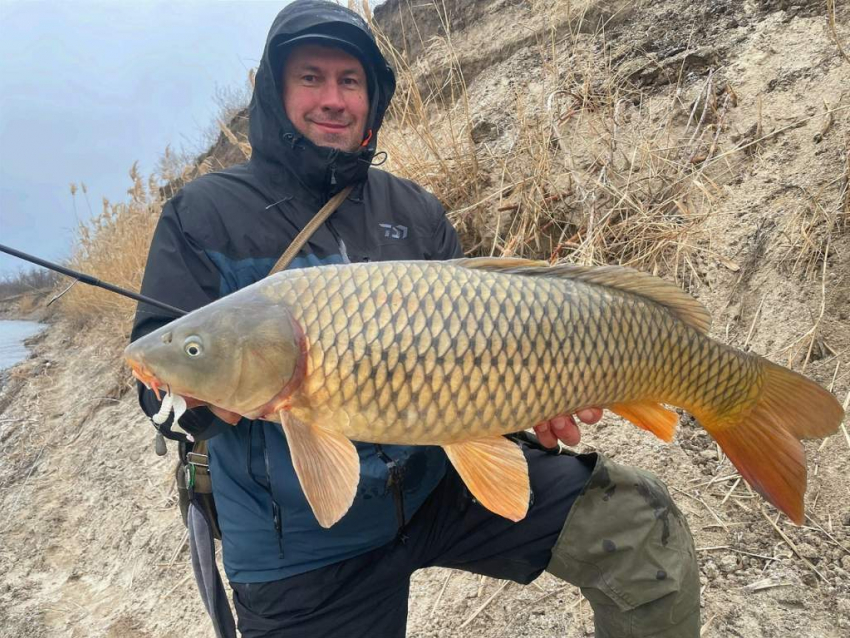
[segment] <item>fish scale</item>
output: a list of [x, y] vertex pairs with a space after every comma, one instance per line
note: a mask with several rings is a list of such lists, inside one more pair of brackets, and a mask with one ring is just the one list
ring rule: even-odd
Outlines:
[[[503, 275], [462, 268], [451, 269], [425, 262], [408, 264], [400, 278], [390, 266], [371, 269], [374, 275], [362, 281], [371, 291], [366, 295], [346, 268], [309, 269], [292, 276], [289, 286], [276, 286], [310, 342], [307, 388], [293, 403], [293, 413], [304, 421], [327, 424], [348, 423], [343, 433], [353, 439], [397, 443], [445, 444], [474, 434], [489, 435], [518, 430], [561, 413], [631, 395], [681, 403], [675, 392], [684, 383], [689, 390], [705, 387], [705, 380], [670, 365], [673, 357], [658, 336], [671, 333], [695, 347], [698, 334], [658, 305], [566, 280]], [[689, 358], [690, 349], [674, 357], [676, 362]], [[404, 290], [420, 295], [411, 305]], [[697, 396], [698, 403], [712, 403], [712, 397]], [[353, 298], [364, 312], [351, 312]]]
[[440, 445], [471, 491], [485, 507], [516, 522], [526, 515], [530, 491], [526, 461], [520, 449], [502, 436], [587, 406], [602, 406], [669, 442], [679, 418], [661, 403], [688, 409], [714, 438], [750, 485], [798, 523], [803, 520], [806, 465], [801, 439], [828, 436], [836, 431], [844, 413], [836, 398], [811, 380], [755, 355], [731, 348], [707, 336], [710, 318], [703, 306], [670, 283], [623, 267], [554, 266], [525, 260], [480, 258], [447, 262], [391, 262], [319, 267], [281, 272], [187, 315], [129, 345], [124, 355], [139, 379], [248, 418], [281, 421], [296, 474], [320, 525], [332, 526], [352, 504], [359, 479], [359, 457], [351, 440], [404, 445]]

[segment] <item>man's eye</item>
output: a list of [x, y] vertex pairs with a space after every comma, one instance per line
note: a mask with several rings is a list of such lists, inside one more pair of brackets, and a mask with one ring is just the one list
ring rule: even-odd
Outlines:
[[343, 80], [343, 84], [354, 87], [359, 85], [361, 83], [355, 78], [344, 78]]
[[307, 83], [314, 83], [317, 81], [317, 77], [314, 75], [307, 74], [309, 75], [306, 75], [302, 76], [302, 80]]

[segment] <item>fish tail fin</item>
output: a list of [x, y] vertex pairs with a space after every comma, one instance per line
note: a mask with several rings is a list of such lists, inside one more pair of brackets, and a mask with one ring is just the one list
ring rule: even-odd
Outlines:
[[804, 496], [807, 480], [806, 456], [800, 440], [828, 436], [836, 432], [845, 412], [836, 398], [822, 387], [799, 374], [761, 358], [764, 384], [761, 393], [752, 409], [737, 421], [721, 415], [709, 416], [700, 420], [744, 478], [754, 489], [797, 524], [804, 522]]

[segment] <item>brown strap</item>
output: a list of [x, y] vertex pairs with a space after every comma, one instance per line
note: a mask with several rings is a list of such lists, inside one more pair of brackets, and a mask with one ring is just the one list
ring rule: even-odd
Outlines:
[[281, 256], [268, 274], [271, 275], [283, 270], [288, 266], [308, 240], [324, 222], [339, 206], [348, 196], [353, 189], [353, 185], [349, 185], [332, 197], [304, 227], [286, 250]]

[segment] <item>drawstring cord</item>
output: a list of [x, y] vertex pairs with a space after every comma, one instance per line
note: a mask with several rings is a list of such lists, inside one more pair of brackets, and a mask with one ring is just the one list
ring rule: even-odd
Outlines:
[[393, 498], [396, 507], [396, 511], [398, 530], [397, 535], [399, 539], [403, 544], [408, 540], [408, 536], [404, 532], [406, 525], [404, 506], [403, 483], [403, 472], [401, 467], [390, 457], [385, 452], [380, 444], [375, 444], [376, 453], [381, 460], [385, 463], [388, 473], [388, 477], [386, 487], [387, 491], [392, 490]]
[[[387, 161], [388, 157], [388, 153], [385, 151], [377, 152], [369, 162], [371, 166], [381, 166]], [[382, 156], [379, 162], [377, 159], [380, 156]]]

